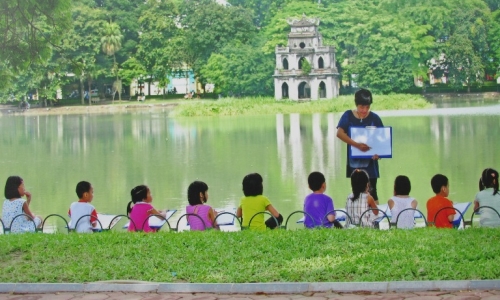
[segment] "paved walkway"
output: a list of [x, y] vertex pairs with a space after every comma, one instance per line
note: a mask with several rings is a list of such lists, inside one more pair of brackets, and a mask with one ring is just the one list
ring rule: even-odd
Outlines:
[[372, 300], [381, 299], [398, 300], [402, 299], [425, 300], [487, 300], [500, 299], [500, 280], [467, 280], [445, 281], [373, 282], [338, 282], [294, 283], [286, 282], [264, 283], [229, 283], [225, 284], [197, 283], [163, 283], [120, 280], [118, 281], [105, 281], [89, 283], [0, 283], [0, 300], [71, 300], [76, 299], [103, 300], [160, 300], [164, 299], [179, 300], [198, 300], [241, 299], [256, 300], [263, 299], [286, 300], [304, 299], [319, 300]]
[[488, 300], [500, 299], [500, 290], [473, 290], [469, 291], [447, 292], [442, 291], [430, 292], [381, 293], [372, 293], [368, 292], [350, 293], [320, 292], [317, 293], [309, 292], [298, 294], [224, 294], [202, 293], [143, 293], [111, 292], [89, 293], [63, 293], [31, 294], [0, 294], [0, 300], [107, 300], [193, 300], [242, 299], [255, 300], [265, 299], [268, 300], [295, 300], [299, 299], [322, 300], [376, 300], [380, 299], [399, 300], [405, 299], [420, 300]]

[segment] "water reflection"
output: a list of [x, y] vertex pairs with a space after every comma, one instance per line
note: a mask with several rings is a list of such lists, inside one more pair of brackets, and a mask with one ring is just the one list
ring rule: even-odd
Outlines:
[[341, 156], [344, 155], [341, 151], [342, 144], [336, 138], [337, 129], [336, 127], [340, 118], [339, 114], [336, 115], [332, 113], [330, 113], [326, 115], [327, 117], [327, 136], [326, 140], [327, 148], [327, 153], [334, 154], [327, 157], [327, 165], [329, 170], [328, 175], [334, 177], [338, 176], [342, 177], [345, 175], [341, 171], [341, 165], [343, 166], [341, 162]]
[[287, 155], [285, 143], [284, 120], [284, 115], [282, 114], [277, 114], [276, 117], [276, 135], [277, 149], [278, 157], [280, 161], [280, 168], [281, 172], [280, 173], [282, 177], [286, 176], [287, 170], [286, 171], [287, 161]]
[[[338, 146], [343, 146], [336, 140], [336, 120], [334, 114], [320, 114], [306, 115], [292, 114], [285, 116], [278, 114], [276, 116], [277, 148], [278, 158], [280, 162], [281, 172], [282, 179], [291, 179], [295, 188], [294, 194], [290, 195], [299, 205], [302, 198], [310, 192], [307, 183], [307, 178], [310, 172], [315, 171], [319, 171], [323, 173], [327, 176], [335, 177], [339, 174], [331, 170], [336, 170], [342, 158], [338, 154], [342, 154]], [[286, 138], [285, 132], [289, 131], [288, 140]], [[288, 124], [284, 121], [285, 117], [289, 120]]]
[[324, 165], [325, 167], [324, 158], [323, 144], [324, 140], [323, 135], [321, 128], [321, 114], [313, 114], [312, 125], [312, 132], [313, 146], [311, 150], [314, 154], [311, 158], [312, 162], [311, 165], [311, 169], [318, 170], [324, 173]]
[[[323, 172], [327, 179], [327, 193], [334, 198], [336, 207], [341, 208], [350, 190], [350, 182], [345, 176], [346, 145], [336, 138], [336, 126], [341, 113], [303, 115], [295, 114], [258, 117], [245, 117], [172, 119], [162, 112], [106, 115], [13, 116], [0, 117], [2, 152], [0, 159], [0, 179], [17, 173], [25, 178], [34, 197], [32, 210], [41, 214], [56, 213], [65, 214], [70, 203], [77, 199], [73, 188], [79, 180], [91, 181], [95, 188], [94, 204], [99, 211], [111, 213], [122, 213], [128, 201], [130, 188], [139, 184], [148, 184], [152, 189], [155, 207], [183, 210], [186, 203], [186, 188], [194, 180], [203, 180], [209, 184], [209, 203], [216, 207], [236, 207], [242, 195], [241, 180], [246, 173], [259, 172], [264, 176], [264, 192], [283, 214], [302, 208], [303, 197], [310, 192], [307, 183], [307, 175], [313, 171]], [[393, 127], [393, 159], [382, 159], [379, 192], [382, 204], [392, 195], [394, 177], [401, 174], [408, 175], [412, 182], [412, 194], [420, 203], [420, 208], [425, 210], [425, 202], [432, 194], [429, 182], [434, 173], [442, 173], [450, 177], [451, 193], [450, 198], [456, 202], [471, 201], [477, 189], [477, 180], [482, 169], [488, 167], [500, 168], [498, 160], [500, 105], [484, 107], [377, 112], [383, 119], [385, 125]]]

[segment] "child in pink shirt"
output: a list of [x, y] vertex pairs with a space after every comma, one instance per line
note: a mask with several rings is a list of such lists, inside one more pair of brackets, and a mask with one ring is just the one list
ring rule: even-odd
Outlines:
[[160, 215], [166, 217], [166, 211], [159, 211], [154, 208], [151, 203], [153, 199], [150, 189], [145, 185], [139, 185], [131, 190], [131, 196], [132, 200], [130, 201], [127, 207], [127, 213], [131, 220], [129, 224], [128, 231], [137, 231], [152, 232], [156, 231], [149, 226], [149, 216], [154, 215]]

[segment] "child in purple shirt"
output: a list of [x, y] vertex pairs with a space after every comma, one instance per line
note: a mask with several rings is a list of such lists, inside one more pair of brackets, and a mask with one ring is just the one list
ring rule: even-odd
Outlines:
[[217, 213], [212, 207], [206, 204], [208, 200], [208, 186], [205, 182], [199, 181], [195, 181], [189, 185], [188, 190], [188, 201], [190, 205], [186, 207], [186, 213], [189, 214], [197, 215], [200, 217], [193, 216], [191, 215], [187, 216], [188, 221], [190, 225], [190, 230], [196, 230], [201, 231], [205, 230], [209, 228], [213, 228], [218, 229], [218, 226], [215, 221]]
[[342, 226], [335, 218], [334, 206], [332, 198], [324, 194], [326, 187], [325, 176], [319, 172], [312, 172], [308, 178], [309, 187], [313, 192], [307, 196], [304, 201], [304, 206], [305, 218], [304, 225], [308, 228], [312, 228], [320, 226], [329, 228], [333, 225], [337, 228], [342, 228]]

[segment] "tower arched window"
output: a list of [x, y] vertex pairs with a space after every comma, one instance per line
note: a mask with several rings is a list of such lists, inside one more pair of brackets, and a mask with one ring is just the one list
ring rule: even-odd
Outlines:
[[299, 99], [310, 98], [310, 85], [306, 82], [301, 82], [298, 87], [298, 93]]
[[302, 69], [305, 58], [306, 57], [301, 57], [299, 60], [298, 65], [298, 69]]
[[321, 56], [318, 60], [318, 67], [319, 69], [323, 69], [324, 67], [324, 61], [322, 57]]
[[319, 94], [319, 98], [326, 98], [326, 86], [324, 82], [322, 80], [319, 85], [318, 94]]
[[284, 58], [283, 61], [283, 68], [284, 70], [288, 70], [289, 68], [288, 62], [287, 58]]
[[289, 98], [289, 88], [287, 83], [286, 82], [282, 84], [282, 98], [285, 99]]

